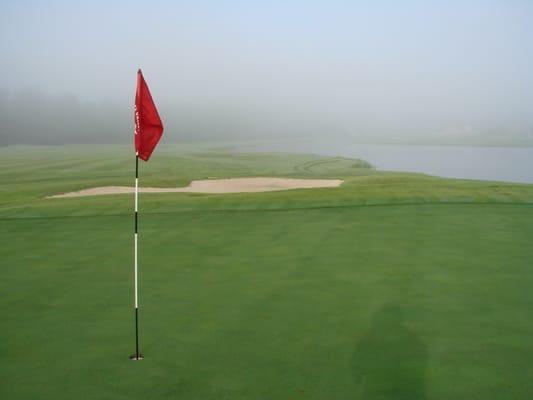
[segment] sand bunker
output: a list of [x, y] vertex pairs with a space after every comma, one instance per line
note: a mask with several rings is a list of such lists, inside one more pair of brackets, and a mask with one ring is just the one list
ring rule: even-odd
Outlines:
[[[282, 178], [273, 178], [259, 177], [257, 178], [239, 178], [208, 180], [198, 180], [192, 181], [190, 185], [186, 187], [170, 188], [161, 188], [147, 187], [139, 188], [140, 193], [210, 193], [214, 194], [229, 193], [258, 192], [277, 191], [294, 189], [317, 188], [328, 188], [340, 186], [344, 180], [336, 179], [304, 179]], [[60, 198], [89, 196], [134, 193], [134, 187], [118, 186], [104, 186], [50, 196], [47, 198]]]

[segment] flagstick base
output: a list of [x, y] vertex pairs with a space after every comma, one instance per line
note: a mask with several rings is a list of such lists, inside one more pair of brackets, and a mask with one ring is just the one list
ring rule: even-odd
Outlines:
[[144, 355], [142, 354], [132, 354], [129, 358], [130, 360], [135, 361], [143, 360], [144, 359]]

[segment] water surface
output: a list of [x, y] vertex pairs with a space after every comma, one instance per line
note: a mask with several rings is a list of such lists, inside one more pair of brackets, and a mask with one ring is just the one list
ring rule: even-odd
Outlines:
[[533, 147], [490, 147], [468, 146], [390, 145], [377, 145], [359, 144], [335, 140], [329, 141], [302, 140], [298, 141], [268, 141], [238, 145], [237, 150], [248, 151], [277, 151], [301, 153], [312, 153], [329, 156], [338, 156], [363, 159], [369, 162], [378, 169], [383, 170], [418, 172], [443, 177], [527, 183], [533, 183]]

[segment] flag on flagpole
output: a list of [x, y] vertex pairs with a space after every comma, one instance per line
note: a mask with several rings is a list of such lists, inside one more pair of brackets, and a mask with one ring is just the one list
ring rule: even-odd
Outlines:
[[135, 99], [135, 107], [134, 120], [135, 124], [134, 135], [135, 148], [136, 152], [135, 163], [135, 180], [134, 203], [134, 295], [135, 329], [135, 353], [129, 357], [132, 360], [142, 360], [145, 356], [140, 352], [139, 339], [139, 332], [138, 269], [138, 204], [139, 182], [139, 158], [147, 162], [162, 135], [163, 131], [163, 126], [147, 85], [139, 68], [137, 78], [137, 87]]
[[163, 126], [157, 110], [141, 70], [139, 68], [137, 78], [137, 86], [135, 102], [135, 148], [138, 155], [143, 161], [148, 161], [154, 149], [162, 136], [163, 130]]

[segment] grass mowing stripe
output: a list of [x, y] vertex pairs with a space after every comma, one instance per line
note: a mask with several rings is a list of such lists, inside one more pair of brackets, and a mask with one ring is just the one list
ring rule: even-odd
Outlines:
[[[276, 208], [254, 209], [247, 208], [223, 209], [212, 208], [202, 209], [183, 209], [171, 211], [143, 211], [141, 215], [161, 215], [184, 214], [235, 213], [272, 212], [282, 212], [330, 209], [334, 209], [372, 207], [390, 207], [409, 206], [413, 207], [422, 206], [466, 206], [470, 205], [475, 206], [479, 205], [490, 206], [515, 206], [528, 207], [533, 206], [533, 202], [529, 203], [525, 202], [473, 202], [447, 201], [445, 202], [392, 203], [375, 203], [322, 206], [292, 207], [283, 208], [283, 207]], [[34, 216], [12, 217], [0, 217], [0, 220], [43, 219], [83, 218], [106, 217], [121, 217], [131, 215], [133, 213], [122, 213], [120, 214], [94, 214], [74, 215]]]

